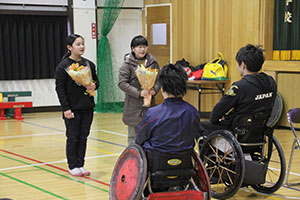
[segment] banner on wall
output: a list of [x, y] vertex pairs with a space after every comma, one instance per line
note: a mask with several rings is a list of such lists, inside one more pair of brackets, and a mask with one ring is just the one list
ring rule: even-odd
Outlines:
[[275, 0], [274, 21], [274, 30], [273, 53], [273, 60], [300, 60], [300, 36], [299, 38], [300, 32], [300, 1], [296, 0]]

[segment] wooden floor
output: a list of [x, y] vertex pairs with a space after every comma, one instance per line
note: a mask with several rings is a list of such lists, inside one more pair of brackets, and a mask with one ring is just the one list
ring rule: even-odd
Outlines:
[[[65, 128], [60, 112], [50, 112], [48, 113], [30, 113], [24, 114], [24, 120], [20, 121], [9, 119], [5, 121], [0, 121], [0, 198], [10, 198], [16, 200], [46, 200], [51, 199], [94, 200], [105, 200], [109, 199], [109, 186], [111, 175], [114, 165], [120, 154], [125, 148], [127, 144], [127, 128], [121, 120], [123, 114], [102, 114], [96, 113], [94, 119], [90, 136], [89, 136], [85, 167], [92, 172], [91, 177], [72, 177], [67, 172], [67, 166], [65, 156]], [[285, 185], [274, 194], [270, 195], [260, 194], [249, 188], [242, 188], [232, 199], [236, 200], [251, 199], [255, 200], [260, 199], [300, 199], [300, 186], [289, 187]], [[283, 147], [287, 163], [288, 161], [293, 138], [292, 132], [289, 130], [275, 129], [275, 135]], [[290, 178], [291, 182], [296, 181], [300, 182], [300, 151], [296, 150], [291, 171]]]

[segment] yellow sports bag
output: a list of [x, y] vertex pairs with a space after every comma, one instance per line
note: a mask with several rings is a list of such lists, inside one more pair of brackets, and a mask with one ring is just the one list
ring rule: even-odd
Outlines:
[[222, 53], [220, 52], [219, 51], [217, 58], [214, 59], [206, 64], [204, 67], [202, 78], [202, 80], [228, 80], [227, 74], [228, 70], [228, 68], [225, 61]]

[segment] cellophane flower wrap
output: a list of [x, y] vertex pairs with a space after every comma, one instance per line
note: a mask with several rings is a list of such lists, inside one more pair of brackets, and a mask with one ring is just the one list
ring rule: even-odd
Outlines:
[[149, 107], [151, 104], [152, 94], [151, 96], [150, 91], [153, 87], [155, 83], [158, 72], [158, 69], [151, 69], [151, 67], [147, 68], [145, 68], [145, 66], [141, 64], [142, 65], [139, 65], [135, 72], [136, 72], [136, 76], [138, 77], [139, 82], [142, 87], [142, 89], [146, 89], [149, 91], [149, 95], [146, 97], [144, 97], [144, 105], [145, 107]]
[[[73, 64], [66, 68], [66, 71], [73, 80], [81, 85], [85, 87], [90, 84], [93, 83], [94, 83], [90, 67], [88, 63], [87, 64], [86, 66], [82, 65], [79, 65], [79, 63], [73, 63]], [[95, 96], [96, 94], [95, 90], [86, 90], [87, 93], [85, 93], [86, 95], [88, 94], [91, 96]]]

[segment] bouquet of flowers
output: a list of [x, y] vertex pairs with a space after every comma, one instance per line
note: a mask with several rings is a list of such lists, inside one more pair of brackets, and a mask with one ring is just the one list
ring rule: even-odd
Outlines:
[[[86, 65], [88, 66], [79, 65], [79, 63], [73, 63], [73, 64], [66, 68], [66, 71], [69, 75], [76, 83], [81, 85], [85, 87], [90, 84], [94, 82], [92, 78], [92, 75], [91, 70], [88, 64]], [[86, 95], [89, 94], [90, 96], [94, 96], [96, 95], [95, 90], [86, 90], [87, 93], [85, 93]]]
[[143, 89], [147, 89], [149, 92], [147, 97], [144, 97], [144, 105], [145, 107], [149, 107], [151, 104], [152, 95], [150, 94], [150, 90], [151, 90], [155, 83], [156, 78], [158, 73], [158, 69], [145, 68], [145, 66], [141, 64], [142, 65], [139, 65], [135, 72], [138, 78], [139, 82]]

